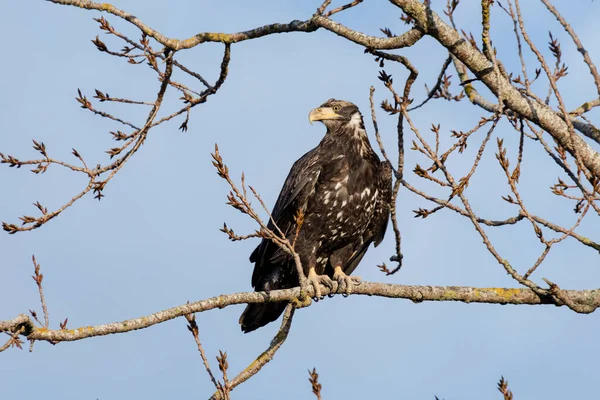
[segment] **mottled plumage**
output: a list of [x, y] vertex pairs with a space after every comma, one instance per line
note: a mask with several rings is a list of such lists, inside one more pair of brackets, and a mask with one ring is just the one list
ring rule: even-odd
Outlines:
[[[333, 281], [337, 282], [337, 290], [348, 294], [360, 278], [346, 276], [353, 272], [371, 244], [379, 245], [384, 236], [389, 216], [389, 205], [391, 193], [392, 169], [388, 162], [381, 162], [369, 143], [361, 114], [353, 103], [332, 99], [310, 113], [309, 119], [322, 121], [328, 129], [320, 144], [294, 163], [280, 193], [272, 212], [273, 219], [289, 239], [293, 240], [296, 233], [295, 217], [300, 209], [304, 214], [304, 221], [296, 240], [295, 249], [300, 256], [305, 274], [320, 295], [319, 283], [329, 284]], [[255, 265], [251, 283], [257, 292], [295, 287], [299, 282], [294, 262], [287, 254], [271, 241], [264, 239], [249, 257]], [[286, 303], [249, 304], [239, 320], [244, 332], [249, 332], [277, 319], [286, 307]]]

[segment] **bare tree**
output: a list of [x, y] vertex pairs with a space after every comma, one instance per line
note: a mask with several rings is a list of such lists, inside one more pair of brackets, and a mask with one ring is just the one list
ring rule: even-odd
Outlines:
[[[390, 0], [392, 9], [400, 13], [407, 29], [399, 34], [381, 26], [382, 37], [368, 36], [333, 20], [339, 13], [369, 4], [359, 0], [335, 8], [326, 0], [308, 20], [276, 23], [233, 34], [204, 32], [183, 40], [166, 37], [130, 13], [108, 4], [81, 0], [49, 0], [53, 3], [107, 13], [94, 19], [109, 37], [106, 43], [97, 36], [92, 41], [100, 52], [153, 71], [157, 77], [155, 97], [147, 100], [112, 96], [97, 88], [91, 98], [79, 90], [77, 100], [82, 108], [121, 127], [109, 133], [118, 145], [105, 151], [111, 159], [103, 165], [91, 166], [79, 151], [72, 149], [75, 162], [55, 158], [43, 142], [33, 141], [38, 158], [24, 159], [0, 152], [1, 163], [13, 168], [30, 167], [35, 174], [43, 174], [50, 168], [63, 167], [86, 178], [79, 192], [65, 195], [64, 205], [52, 210], [36, 201], [37, 214], [20, 216], [21, 223], [3, 222], [3, 230], [12, 235], [40, 228], [85, 196], [101, 199], [112, 179], [142, 149], [152, 128], [175, 121], [184, 132], [193, 121], [193, 111], [216, 95], [228, 78], [233, 49], [237, 43], [279, 33], [310, 33], [323, 29], [357, 45], [382, 68], [370, 92], [371, 116], [380, 152], [394, 165], [395, 179], [391, 214], [396, 252], [378, 268], [386, 275], [396, 274], [402, 266], [401, 228], [397, 220], [398, 195], [409, 191], [423, 198], [424, 206], [414, 211], [415, 218], [435, 218], [434, 214], [448, 210], [467, 219], [499, 266], [515, 281], [516, 288], [482, 288], [459, 286], [414, 286], [363, 281], [351, 294], [426, 301], [528, 305], [543, 304], [565, 307], [579, 314], [593, 313], [600, 304], [600, 289], [565, 290], [539, 274], [551, 250], [566, 240], [575, 241], [585, 248], [600, 252], [600, 243], [577, 232], [584, 219], [597, 221], [600, 216], [600, 133], [587, 116], [600, 104], [600, 75], [575, 31], [548, 0], [541, 0], [550, 15], [558, 20], [579, 52], [599, 96], [581, 100], [579, 108], [568, 110], [558, 85], [568, 72], [559, 40], [550, 32], [548, 49], [542, 49], [531, 38], [518, 0], [481, 1], [481, 36], [463, 31], [453, 18], [460, 1], [449, 0], [442, 15], [432, 10], [429, 1]], [[0, 322], [0, 331], [8, 335], [0, 351], [23, 345], [23, 340], [56, 343], [142, 329], [179, 317], [185, 317], [215, 391], [211, 398], [227, 399], [235, 388], [259, 372], [286, 340], [296, 308], [310, 306], [314, 290], [307, 285], [294, 244], [277, 229], [268, 229], [269, 210], [256, 189], [246, 184], [243, 172], [237, 182], [216, 146], [212, 160], [218, 174], [230, 186], [227, 203], [256, 222], [255, 232], [239, 234], [225, 224], [221, 230], [233, 241], [267, 237], [295, 258], [301, 284], [298, 288], [261, 293], [249, 292], [223, 295], [185, 304], [124, 321], [67, 329], [67, 318], [52, 330], [42, 285], [43, 275], [34, 256], [34, 277], [41, 300], [43, 323], [34, 310]], [[220, 376], [216, 376], [204, 351], [194, 313], [236, 305], [271, 301], [289, 302], [279, 330], [270, 344], [249, 366], [231, 378], [228, 374], [227, 353], [221, 352], [217, 358]], [[520, 182], [527, 147], [541, 149], [552, 163], [554, 169], [538, 173], [559, 177], [546, 196], [562, 199], [559, 212], [567, 204], [574, 214], [567, 225], [537, 212], [538, 204], [526, 200]], [[504, 201], [514, 209], [513, 217], [483, 216], [472, 205], [474, 194], [467, 189], [482, 160], [493, 152], [504, 179], [494, 184], [505, 189]], [[431, 126], [418, 126], [410, 115], [421, 108], [442, 102], [468, 101], [481, 118], [469, 131], [451, 130], [452, 142], [449, 146], [443, 136], [448, 130], [433, 122]], [[435, 40], [441, 53], [447, 54], [436, 81], [429, 85], [425, 97], [415, 94], [414, 85], [420, 73], [400, 49], [419, 46], [425, 36]], [[539, 256], [530, 266], [519, 260], [509, 260], [495, 244], [490, 233], [506, 225], [526, 225], [540, 247]], [[218, 78], [212, 83], [178, 58], [181, 53], [210, 42], [223, 44]], [[500, 16], [493, 26], [508, 26], [515, 40], [514, 55], [522, 67], [516, 71], [508, 70], [491, 41], [492, 15]], [[397, 158], [391, 161], [378, 128], [375, 96], [377, 87], [383, 92], [380, 108], [397, 122], [395, 137]], [[141, 33], [141, 39], [134, 39], [119, 31], [107, 18], [134, 25]], [[147, 109], [143, 122], [129, 122], [128, 111], [134, 105]], [[182, 104], [176, 109], [165, 110], [163, 99], [170, 92], [177, 93]], [[387, 72], [398, 63], [409, 74], [402, 83]], [[309, 379], [316, 398], [321, 399], [321, 385], [313, 368]], [[407, 166], [404, 152], [410, 148], [422, 161]], [[123, 116], [102, 110], [105, 103], [119, 103]], [[498, 386], [505, 399], [513, 399], [503, 378]], [[455, 167], [454, 160], [470, 160], [467, 172]], [[505, 137], [518, 137], [515, 147], [505, 144]], [[450, 68], [460, 81], [453, 84]], [[417, 176], [408, 178], [407, 167]], [[330, 294], [331, 290], [323, 286], [321, 293]], [[262, 207], [254, 209], [252, 199]]]

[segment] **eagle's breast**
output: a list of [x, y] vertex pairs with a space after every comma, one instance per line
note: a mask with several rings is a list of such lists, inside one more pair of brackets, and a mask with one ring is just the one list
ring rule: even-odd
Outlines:
[[373, 214], [378, 194], [375, 166], [359, 154], [345, 153], [336, 154], [335, 149], [325, 152], [330, 156], [324, 161], [318, 187], [309, 206], [311, 213], [310, 224], [312, 229], [318, 231], [319, 253], [324, 255], [352, 243], [359, 245], [363, 234]]

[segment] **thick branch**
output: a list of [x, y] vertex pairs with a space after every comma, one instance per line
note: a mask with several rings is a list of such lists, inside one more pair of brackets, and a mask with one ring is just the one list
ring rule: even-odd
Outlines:
[[27, 335], [32, 332], [35, 328], [34, 324], [30, 317], [24, 314], [21, 314], [11, 320], [0, 321], [0, 332], [13, 332], [21, 327], [25, 327], [24, 334]]
[[169, 38], [145, 24], [135, 16], [112, 5], [107, 3], [98, 3], [86, 0], [49, 0], [55, 4], [68, 5], [93, 10], [104, 11], [126, 20], [134, 25], [147, 35], [153, 38], [164, 46], [174, 50], [178, 50], [190, 48], [205, 42], [221, 42], [227, 44], [260, 37], [275, 33], [292, 32], [310, 32], [315, 31], [318, 27], [309, 21], [293, 21], [288, 24], [273, 24], [243, 32], [231, 34], [217, 33], [200, 33], [187, 39], [181, 40]]
[[226, 44], [230, 44], [278, 33], [301, 32], [313, 32], [321, 27], [364, 46], [377, 49], [395, 49], [409, 46], [417, 42], [423, 35], [422, 30], [413, 28], [401, 36], [390, 38], [380, 38], [363, 34], [352, 30], [323, 16], [316, 14], [311, 19], [304, 21], [295, 20], [285, 24], [275, 23], [249, 30], [230, 34], [209, 32], [199, 33], [187, 39], [180, 40], [167, 37], [150, 27], [133, 15], [125, 11], [119, 9], [108, 3], [97, 3], [85, 0], [49, 0], [53, 3], [78, 7], [91, 10], [104, 11], [126, 20], [134, 25], [147, 35], [153, 38], [158, 42], [171, 49], [176, 50], [191, 48], [206, 42], [220, 42]]
[[[148, 316], [95, 326], [88, 326], [75, 329], [53, 330], [42, 328], [35, 328], [29, 317], [23, 314], [10, 321], [0, 321], [0, 331], [14, 331], [22, 326], [26, 327], [25, 333], [29, 339], [49, 341], [72, 341], [111, 334], [127, 332], [144, 328], [192, 313], [196, 313], [237, 304], [270, 302], [271, 301], [292, 301], [300, 296], [300, 288], [293, 288], [268, 292], [245, 292], [218, 296], [157, 312]], [[522, 305], [557, 304], [551, 297], [540, 297], [529, 289], [481, 288], [453, 286], [414, 286], [364, 282], [353, 288], [353, 295], [362, 295], [408, 299], [414, 302], [431, 301], [457, 301], [467, 303], [509, 304]], [[600, 289], [593, 290], [562, 290], [561, 293], [586, 312], [591, 314], [600, 304]], [[322, 295], [330, 294], [329, 289], [321, 287]], [[311, 286], [308, 292], [310, 296], [315, 295]]]
[[397, 49], [411, 46], [424, 36], [422, 29], [413, 28], [401, 35], [389, 38], [381, 38], [364, 34], [350, 29], [334, 21], [319, 15], [314, 15], [311, 20], [316, 25], [334, 33], [362, 46], [373, 49], [385, 50], [388, 49]]
[[501, 92], [506, 106], [521, 116], [535, 123], [553, 136], [556, 141], [574, 156], [576, 152], [583, 163], [595, 176], [600, 177], [600, 154], [592, 149], [590, 145], [577, 135], [573, 135], [573, 141], [566, 123], [548, 106], [535, 100], [524, 96], [501, 74], [495, 73], [493, 65], [481, 52], [476, 49], [455, 30], [440, 19], [438, 15], [417, 0], [390, 0], [390, 2], [402, 9], [405, 13], [415, 20], [416, 25], [435, 39], [468, 68], [499, 98]]

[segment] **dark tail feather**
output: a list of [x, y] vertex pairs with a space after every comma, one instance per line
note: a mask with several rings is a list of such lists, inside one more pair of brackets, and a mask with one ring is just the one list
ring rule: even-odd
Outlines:
[[240, 325], [243, 332], [246, 333], [253, 331], [265, 325], [278, 319], [285, 309], [287, 302], [275, 302], [271, 303], [249, 304], [242, 314], [239, 320]]

